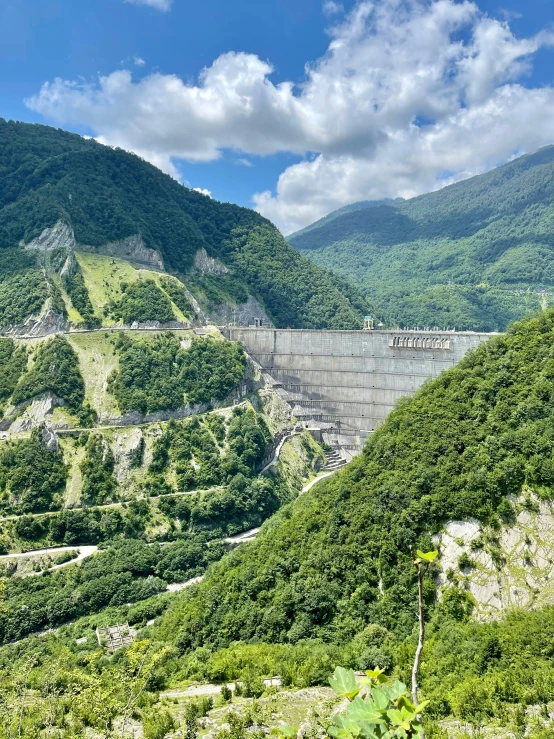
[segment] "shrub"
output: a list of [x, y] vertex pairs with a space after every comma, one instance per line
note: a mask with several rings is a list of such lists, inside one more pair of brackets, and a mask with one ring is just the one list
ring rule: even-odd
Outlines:
[[175, 316], [169, 298], [157, 285], [152, 279], [134, 281], [129, 284], [121, 283], [122, 295], [118, 300], [109, 304], [106, 308], [107, 314], [125, 324], [131, 324], [135, 322], [143, 322], [152, 321], [167, 322], [175, 320]]
[[169, 712], [165, 710], [152, 710], [145, 715], [142, 722], [143, 728], [143, 734], [146, 739], [164, 739], [167, 735], [175, 730], [176, 726], [175, 721]]

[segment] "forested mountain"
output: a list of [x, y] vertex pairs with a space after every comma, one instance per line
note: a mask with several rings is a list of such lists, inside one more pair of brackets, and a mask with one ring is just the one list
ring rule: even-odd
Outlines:
[[357, 284], [364, 292], [381, 320], [393, 325], [454, 327], [458, 329], [503, 330], [509, 322], [550, 305], [554, 299], [554, 147], [546, 147], [533, 154], [522, 157], [487, 173], [412, 199], [369, 207], [374, 203], [358, 203], [336, 211], [311, 226], [288, 237], [289, 242], [305, 256]]
[[[408, 666], [416, 617], [417, 586], [410, 550], [433, 548], [432, 538], [448, 520], [478, 520], [482, 532], [472, 549], [446, 572], [439, 604], [431, 578], [426, 585], [426, 607], [436, 620], [432, 633], [440, 626], [441, 634], [434, 643], [434, 657], [424, 658], [427, 691], [443, 701], [433, 705], [436, 716], [450, 712], [453, 706], [436, 679], [442, 669], [452, 689], [464, 679], [484, 673], [477, 654], [483, 645], [474, 627], [461, 627], [478, 604], [470, 589], [472, 568], [478, 568], [475, 557], [491, 556], [495, 563], [494, 583], [512, 566], [501, 549], [503, 526], [512, 527], [521, 515], [527, 522], [528, 567], [535, 565], [534, 542], [545, 535], [531, 526], [530, 512], [554, 497], [554, 481], [552, 461], [554, 397], [554, 309], [513, 326], [507, 335], [492, 339], [398, 407], [368, 442], [363, 453], [338, 474], [323, 482], [275, 515], [252, 545], [215, 565], [203, 583], [167, 613], [159, 634], [174, 641], [185, 655], [200, 647], [218, 650], [238, 641], [295, 644], [314, 638], [339, 646], [357, 638], [360, 651], [366, 638], [366, 655], [357, 657], [359, 669], [396, 664], [399, 670]], [[510, 700], [497, 695], [490, 701], [528, 702], [539, 700], [533, 670], [548, 674], [548, 685], [553, 686], [554, 672], [536, 644], [527, 653], [527, 666], [520, 672]], [[515, 641], [527, 638], [512, 623], [495, 631], [507, 651], [517, 652]], [[439, 643], [450, 630], [458, 634], [458, 664], [446, 662]], [[495, 657], [496, 680], [503, 680], [513, 666]], [[540, 605], [540, 587], [549, 587], [534, 568], [535, 604]], [[540, 617], [549, 630], [554, 627], [552, 609]], [[554, 690], [548, 688], [548, 700], [554, 699]]]
[[191, 271], [198, 251], [204, 248], [209, 257], [219, 260], [229, 272], [223, 275], [216, 272], [198, 280], [196, 287], [214, 302], [228, 300], [244, 304], [249, 293], [258, 299], [273, 322], [279, 326], [347, 328], [359, 327], [364, 306], [356, 291], [300, 256], [291, 248], [272, 224], [251, 210], [219, 202], [185, 187], [136, 156], [55, 128], [0, 120], [0, 307], [0, 325], [21, 321], [21, 316], [39, 312], [49, 294], [56, 303], [55, 285], [45, 279], [35, 253], [23, 249], [46, 229], [61, 224], [70, 228], [77, 245], [102, 251], [104, 245], [139, 236], [142, 246], [159, 254], [166, 270], [183, 278]]

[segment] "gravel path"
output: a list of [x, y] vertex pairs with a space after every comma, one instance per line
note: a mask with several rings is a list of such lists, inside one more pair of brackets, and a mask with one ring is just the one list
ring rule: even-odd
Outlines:
[[[95, 553], [99, 548], [95, 545], [85, 545], [81, 546], [72, 546], [48, 548], [19, 553], [4, 555], [0, 555], [0, 561], [9, 559], [45, 555], [54, 555], [69, 551], [78, 551], [78, 556], [66, 562], [48, 568], [48, 571], [57, 570], [61, 568], [81, 561]], [[34, 575], [38, 575], [42, 573], [31, 573]]]
[[[318, 483], [322, 480], [334, 474], [338, 470], [332, 470], [319, 476], [312, 480], [306, 485], [303, 488], [301, 492], [304, 493], [311, 489], [314, 485]], [[337, 469], [342, 469], [341, 467]]]

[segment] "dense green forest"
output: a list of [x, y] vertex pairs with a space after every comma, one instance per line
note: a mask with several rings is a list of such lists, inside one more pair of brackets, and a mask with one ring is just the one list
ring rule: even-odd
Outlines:
[[118, 301], [106, 307], [106, 313], [116, 320], [128, 325], [136, 321], [141, 322], [153, 321], [168, 322], [176, 320], [170, 300], [152, 279], [136, 281], [128, 285], [124, 283], [121, 285], [122, 295]]
[[7, 400], [13, 393], [21, 375], [25, 370], [27, 363], [27, 350], [22, 346], [18, 347], [12, 339], [4, 338], [0, 338], [0, 402]]
[[28, 439], [20, 439], [3, 445], [0, 451], [0, 508], [1, 512], [17, 513], [36, 512], [60, 508], [62, 504], [62, 496], [69, 472], [59, 449], [48, 449], [44, 442], [41, 427], [35, 427]]
[[16, 387], [12, 397], [13, 403], [17, 404], [27, 402], [44, 393], [49, 392], [64, 400], [67, 405], [72, 411], [77, 412], [83, 407], [85, 392], [84, 381], [81, 374], [77, 356], [67, 341], [61, 335], [54, 338], [40, 344], [35, 353], [33, 365], [29, 371], [22, 375]]
[[[43, 305], [49, 294], [48, 284], [42, 272], [34, 268], [25, 269], [20, 273], [7, 276], [1, 274], [2, 280], [0, 284], [0, 325], [4, 327], [24, 323], [29, 316], [39, 316]], [[13, 257], [13, 250], [9, 250], [9, 255]]]
[[187, 298], [183, 289], [174, 279], [168, 278], [164, 278], [162, 281], [162, 287], [165, 292], [177, 307], [185, 316], [190, 317], [195, 313], [193, 307]]
[[222, 554], [222, 546], [216, 542], [207, 547], [205, 538], [200, 537], [194, 542], [178, 541], [165, 545], [162, 550], [159, 544], [148, 545], [138, 540], [114, 542], [108, 549], [85, 561], [78, 567], [71, 567], [36, 578], [8, 577], [0, 624], [0, 639], [2, 643], [21, 637], [46, 626], [54, 626], [79, 616], [96, 612], [109, 605], [121, 605], [142, 600], [165, 590], [167, 583], [175, 579], [191, 577], [206, 567], [208, 563]]
[[246, 357], [239, 344], [207, 338], [200, 341], [193, 341], [189, 349], [182, 349], [179, 339], [168, 331], [152, 340], [134, 339], [122, 333], [115, 342], [120, 358], [119, 367], [109, 378], [108, 388], [115, 398], [122, 413], [135, 410], [145, 414], [161, 410], [173, 410], [183, 405], [185, 401], [192, 404], [223, 400], [237, 387], [246, 374]]
[[[254, 476], [272, 438], [263, 417], [250, 406], [237, 406], [233, 410], [227, 423], [222, 416], [210, 414], [181, 421], [171, 421], [166, 425], [162, 434], [155, 442], [149, 473], [151, 489], [160, 490], [164, 488], [171, 489], [165, 481], [169, 472], [174, 469], [177, 490], [201, 489], [232, 482], [236, 478], [235, 493], [239, 494], [243, 479]], [[230, 493], [231, 498], [236, 497]]]
[[[281, 326], [302, 327], [358, 328], [366, 308], [358, 293], [330, 274], [303, 258], [290, 247], [274, 226], [252, 210], [216, 201], [185, 187], [136, 156], [55, 128], [0, 120], [0, 252], [20, 253], [16, 248], [22, 240], [27, 243], [60, 220], [72, 225], [77, 242], [95, 247], [140, 233], [146, 246], [158, 250], [168, 271], [183, 275], [190, 272], [197, 249], [205, 248], [208, 254], [223, 261], [231, 270], [231, 275], [211, 276], [207, 282], [220, 283], [224, 294], [231, 290], [240, 303], [248, 291], [261, 301], [272, 319]], [[18, 298], [25, 303], [10, 310], [0, 291], [0, 325], [18, 320], [25, 311], [36, 311], [41, 295], [38, 286]], [[30, 271], [32, 265], [26, 267], [25, 281], [40, 280], [40, 271]], [[212, 293], [217, 293], [217, 284], [211, 284]]]
[[[368, 443], [363, 453], [344, 470], [277, 514], [255, 543], [216, 566], [196, 596], [187, 597], [168, 617], [163, 632], [166, 637], [180, 630], [177, 642], [184, 651], [203, 645], [222, 647], [235, 640], [259, 639], [292, 643], [315, 636], [330, 642], [351, 638], [369, 623], [376, 623], [401, 636], [410, 635], [414, 622], [414, 573], [410, 563], [410, 545], [430, 549], [429, 535], [446, 520], [473, 517], [493, 525], [510, 509], [505, 496], [519, 494], [523, 486], [546, 498], [551, 498], [554, 478], [551, 451], [554, 440], [552, 417], [554, 402], [554, 310], [514, 326], [508, 335], [489, 341], [396, 408]], [[429, 582], [429, 606], [434, 599], [434, 589]]]
[[118, 486], [114, 474], [115, 461], [113, 453], [109, 445], [101, 433], [91, 433], [85, 443], [85, 457], [80, 465], [83, 483], [81, 500], [84, 505], [99, 505], [115, 499]]
[[554, 299], [554, 255], [552, 249], [552, 226], [554, 218], [554, 147], [545, 147], [534, 154], [522, 157], [487, 173], [413, 199], [385, 204], [362, 202], [337, 211], [287, 238], [293, 246], [318, 264], [350, 280], [362, 289], [378, 318], [390, 325], [453, 327], [472, 330], [504, 330], [507, 324], [552, 303]]

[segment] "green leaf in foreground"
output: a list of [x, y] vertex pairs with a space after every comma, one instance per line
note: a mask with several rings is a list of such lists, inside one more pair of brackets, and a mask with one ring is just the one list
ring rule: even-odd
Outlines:
[[417, 550], [416, 554], [419, 559], [423, 561], [428, 563], [432, 563], [436, 559], [438, 555], [438, 551], [437, 550], [426, 553], [422, 552], [421, 550]]
[[348, 698], [351, 701], [359, 692], [362, 686], [357, 683], [354, 671], [350, 669], [346, 669], [342, 667], [336, 667], [333, 677], [330, 678], [329, 682], [332, 688], [339, 696]]

